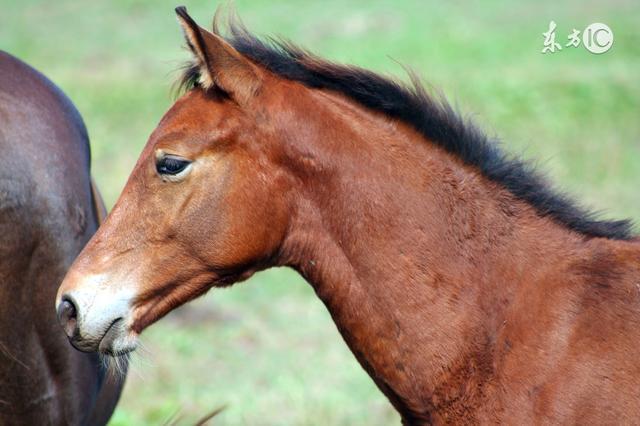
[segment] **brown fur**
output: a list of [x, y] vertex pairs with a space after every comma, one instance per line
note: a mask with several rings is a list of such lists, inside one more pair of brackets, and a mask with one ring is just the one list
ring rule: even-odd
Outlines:
[[[261, 68], [261, 89], [250, 97], [238, 99], [220, 87], [190, 90], [169, 110], [151, 136], [113, 212], [74, 265], [59, 294], [77, 292], [80, 276], [134, 269], [142, 276], [132, 308], [132, 332], [138, 333], [167, 312], [214, 287], [245, 279], [257, 270], [277, 265], [293, 267], [303, 275], [326, 305], [344, 339], [362, 365], [400, 413], [405, 424], [478, 423], [634, 423], [640, 416], [640, 358], [636, 355], [640, 334], [640, 245], [635, 241], [593, 238], [560, 224], [453, 154], [430, 141], [410, 125], [363, 106], [335, 91], [311, 88]], [[180, 182], [165, 182], [155, 170], [157, 149], [194, 161], [191, 173]], [[226, 44], [213, 49], [222, 53], [231, 47]]]

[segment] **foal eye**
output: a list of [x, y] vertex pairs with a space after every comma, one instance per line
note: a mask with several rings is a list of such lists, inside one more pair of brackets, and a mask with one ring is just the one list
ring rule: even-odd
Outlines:
[[156, 169], [159, 174], [164, 175], [176, 175], [185, 170], [191, 163], [191, 161], [181, 158], [173, 156], [168, 155], [161, 158], [156, 162]]

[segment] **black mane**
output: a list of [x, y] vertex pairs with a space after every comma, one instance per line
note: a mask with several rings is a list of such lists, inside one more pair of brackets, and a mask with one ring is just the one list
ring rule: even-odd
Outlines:
[[[504, 187], [516, 197], [529, 203], [540, 215], [549, 217], [575, 231], [589, 237], [601, 237], [624, 240], [633, 238], [632, 220], [600, 221], [597, 214], [582, 207], [566, 194], [553, 189], [531, 163], [506, 153], [500, 147], [498, 142], [490, 139], [469, 121], [464, 119], [443, 99], [430, 96], [414, 75], [410, 73], [411, 84], [405, 84], [357, 67], [337, 64], [325, 60], [287, 41], [269, 39], [265, 42], [252, 35], [239, 21], [232, 19], [229, 25], [229, 36], [222, 36], [241, 53], [253, 61], [283, 78], [299, 82], [309, 87], [336, 91], [365, 106], [411, 125], [430, 141], [462, 159], [466, 164], [476, 167], [486, 177]], [[180, 84], [183, 89], [197, 88], [200, 75], [198, 64], [192, 63], [185, 68]], [[220, 35], [214, 20], [214, 32]]]

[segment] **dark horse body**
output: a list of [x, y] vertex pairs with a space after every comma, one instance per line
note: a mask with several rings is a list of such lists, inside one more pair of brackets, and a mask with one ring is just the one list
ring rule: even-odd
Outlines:
[[135, 349], [138, 333], [169, 311], [214, 287], [229, 285], [273, 265], [288, 265], [301, 273], [322, 299], [352, 352], [408, 424], [447, 423], [519, 424], [544, 423], [637, 423], [640, 418], [640, 247], [628, 221], [602, 221], [548, 186], [527, 163], [503, 153], [492, 141], [417, 84], [408, 87], [361, 69], [333, 64], [288, 44], [265, 44], [236, 24], [228, 38], [201, 28], [180, 7], [177, 11], [195, 60], [184, 79], [193, 84], [165, 115], [150, 138], [115, 208], [72, 266], [58, 293], [59, 314], [72, 343], [81, 349], [120, 354]]
[[120, 393], [122, 382], [107, 373], [98, 355], [78, 352], [70, 345], [55, 319], [55, 310], [50, 307], [57, 288], [70, 264], [96, 230], [104, 207], [91, 182], [88, 136], [80, 115], [67, 97], [52, 83], [41, 74], [10, 55], [0, 51], [0, 156], [2, 163], [0, 170], [0, 424], [51, 425], [105, 424], [111, 415]]

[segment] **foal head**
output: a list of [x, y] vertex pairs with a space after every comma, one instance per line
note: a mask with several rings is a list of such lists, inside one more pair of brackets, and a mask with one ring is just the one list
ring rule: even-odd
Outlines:
[[197, 64], [200, 88], [188, 91], [168, 111], [150, 137], [118, 201], [106, 221], [76, 261], [59, 290], [57, 300], [58, 312], [67, 334], [77, 349], [117, 354], [134, 350], [138, 334], [147, 326], [174, 308], [216, 286], [227, 285], [246, 278], [269, 263], [277, 253], [287, 227], [289, 178], [279, 168], [278, 136], [269, 117], [273, 96], [278, 79], [243, 56], [219, 36], [197, 26], [183, 8], [177, 8], [178, 16]]

